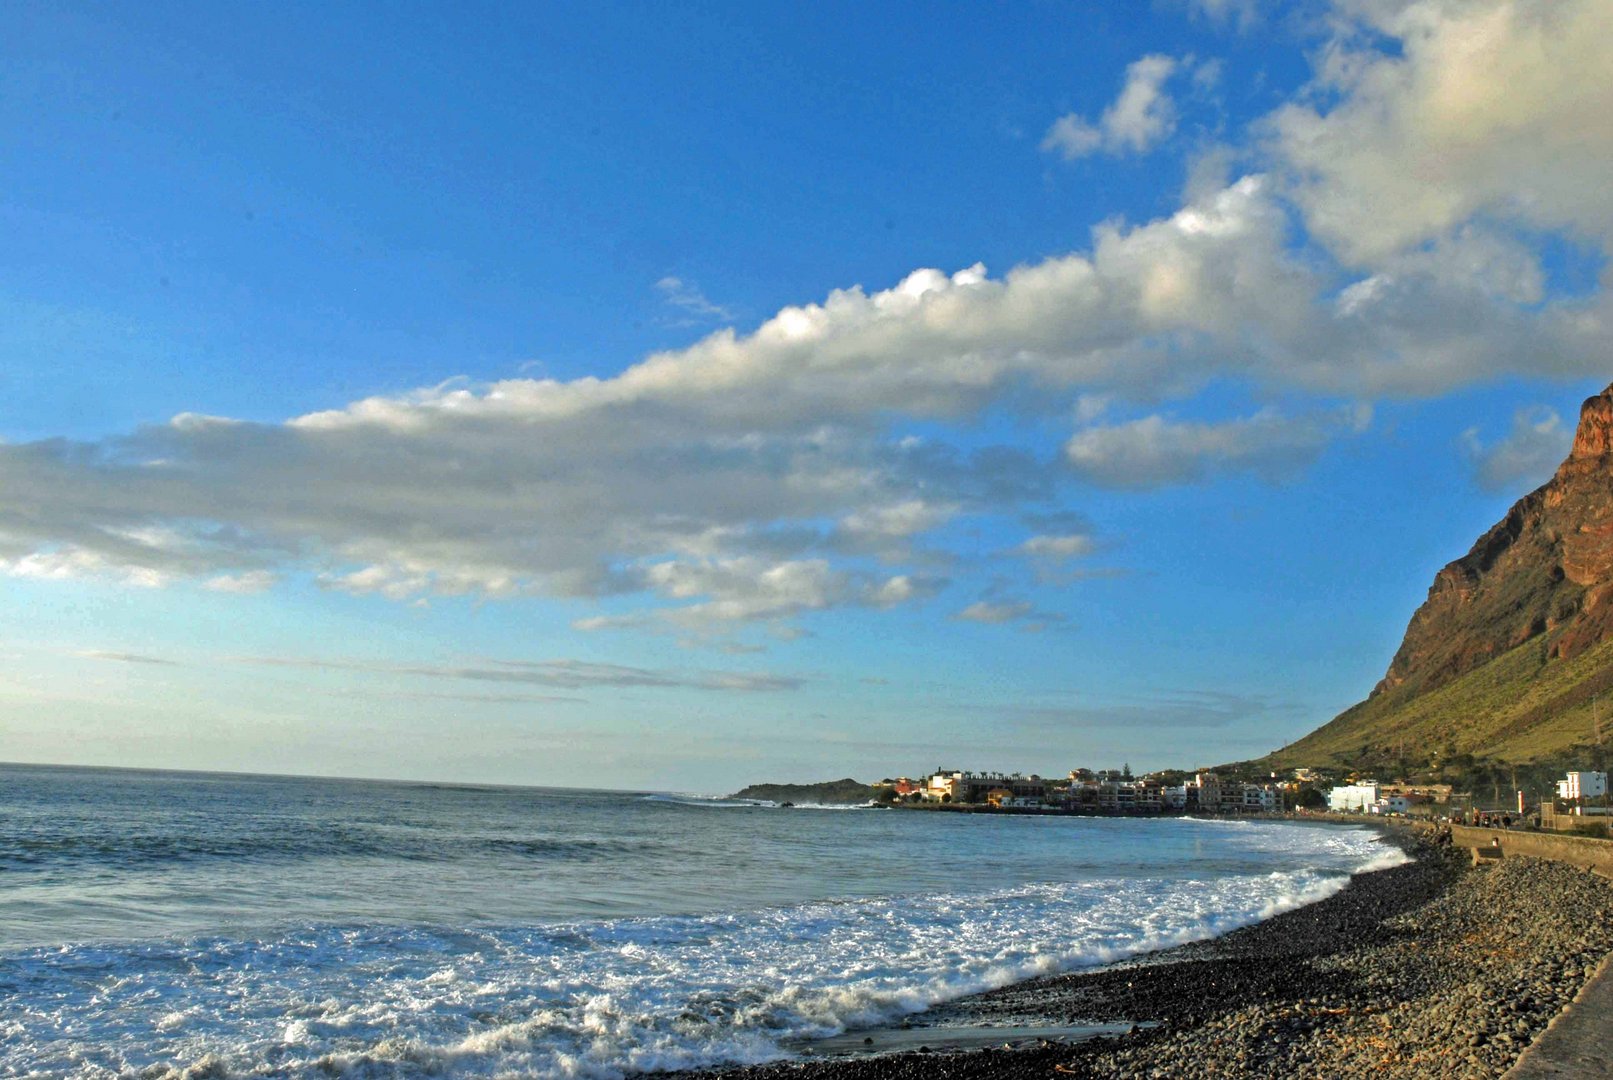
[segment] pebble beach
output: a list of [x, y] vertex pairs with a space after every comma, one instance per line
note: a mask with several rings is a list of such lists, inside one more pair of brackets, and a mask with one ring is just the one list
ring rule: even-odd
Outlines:
[[[1511, 857], [1492, 867], [1472, 869], [1468, 853], [1401, 832], [1384, 838], [1407, 847], [1415, 861], [1359, 876], [1335, 896], [1213, 940], [1183, 946], [1110, 968], [1029, 981], [956, 1002], [912, 1018], [907, 1043], [934, 1036], [901, 1053], [808, 1055], [798, 1060], [694, 1074], [709, 1080], [893, 1080], [897, 1078], [1067, 1076], [1112, 1078], [1325, 1077], [1500, 1077], [1584, 986], [1613, 948], [1613, 882], [1569, 865]], [[1120, 1035], [1022, 1038], [1015, 1032], [1118, 1022], [1130, 1027]], [[948, 1049], [949, 1033], [1001, 1028], [1001, 1042], [984, 1048]]]

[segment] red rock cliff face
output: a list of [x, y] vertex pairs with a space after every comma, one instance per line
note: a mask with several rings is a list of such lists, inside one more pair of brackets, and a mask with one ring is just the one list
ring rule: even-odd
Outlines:
[[1402, 644], [1374, 694], [1404, 686], [1412, 692], [1430, 691], [1529, 640], [1539, 638], [1552, 656], [1571, 657], [1613, 636], [1613, 387], [1585, 401], [1571, 454], [1551, 480], [1521, 500], [1461, 558], [1438, 572], [1426, 601], [1413, 616]]

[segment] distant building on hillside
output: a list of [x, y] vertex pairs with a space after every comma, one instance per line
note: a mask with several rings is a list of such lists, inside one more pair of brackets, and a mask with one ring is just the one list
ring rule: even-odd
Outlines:
[[1452, 794], [1452, 784], [1415, 784], [1399, 782], [1380, 784], [1380, 794], [1386, 798], [1397, 795], [1413, 796], [1413, 802], [1424, 800], [1444, 804], [1450, 801]]
[[1328, 796], [1329, 811], [1344, 813], [1352, 812], [1359, 813], [1368, 812], [1380, 799], [1380, 788], [1376, 782], [1365, 782], [1356, 784], [1333, 787]]
[[1575, 801], [1604, 796], [1608, 791], [1608, 774], [1604, 772], [1592, 772], [1572, 771], [1567, 773], [1565, 779], [1557, 782], [1558, 798], [1565, 801]]

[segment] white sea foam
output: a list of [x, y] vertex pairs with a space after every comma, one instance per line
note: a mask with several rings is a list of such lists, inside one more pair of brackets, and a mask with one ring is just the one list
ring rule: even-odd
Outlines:
[[[803, 802], [789, 804], [788, 808], [806, 810], [835, 811], [862, 810], [874, 807], [875, 803], [870, 801], [859, 803], [838, 803], [830, 804]], [[778, 804], [770, 803], [766, 805], [785, 808], [785, 804]]]
[[769, 807], [776, 806], [772, 801], [749, 799], [733, 799], [725, 797], [694, 794], [670, 793], [657, 793], [640, 796], [640, 801], [666, 803], [689, 807], [721, 809]]
[[640, 796], [641, 801], [669, 803], [688, 807], [721, 809], [748, 808], [824, 810], [839, 811], [854, 809], [865, 809], [875, 806], [875, 802], [825, 804], [821, 803], [802, 802], [781, 803], [773, 800], [759, 799], [739, 799], [727, 797], [677, 793], [657, 793]]
[[164, 775], [117, 777], [0, 767], [0, 1076], [31, 1077], [612, 1077], [661, 1068], [778, 1058], [793, 1039], [876, 1024], [976, 990], [1211, 936], [1328, 895], [1355, 873], [1404, 859], [1365, 830], [1272, 824], [931, 814], [764, 811], [730, 800], [252, 778], [222, 782]]
[[1388, 869], [1411, 862], [1413, 858], [1399, 846], [1392, 844], [1383, 844], [1353, 871], [1358, 874]]
[[651, 1070], [778, 1058], [783, 1040], [878, 1024], [962, 995], [1039, 975], [1099, 964], [1219, 934], [1330, 895], [1348, 882], [1346, 869], [1371, 870], [1406, 858], [1363, 832], [1264, 827], [1250, 835], [1294, 857], [1302, 868], [1208, 878], [1136, 876], [994, 887], [957, 865], [958, 888], [940, 893], [839, 900], [756, 910], [469, 930], [392, 927], [310, 927], [255, 941], [224, 938], [42, 950], [6, 957], [4, 974], [30, 1002], [52, 1002], [50, 1009], [8, 1010], [0, 1025], [0, 1073], [112, 1077], [132, 1070], [176, 1080], [204, 1076], [558, 1076], [604, 1078]]

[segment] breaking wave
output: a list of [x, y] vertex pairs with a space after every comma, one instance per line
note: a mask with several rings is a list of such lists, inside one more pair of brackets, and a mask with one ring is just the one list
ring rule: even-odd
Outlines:
[[185, 1078], [619, 1077], [651, 1070], [778, 1059], [798, 1040], [879, 1024], [953, 998], [1041, 974], [1097, 965], [1220, 933], [1327, 896], [1357, 873], [1405, 859], [1368, 830], [1269, 823], [900, 813], [807, 813], [689, 796], [0, 766], [0, 1077]]
[[1257, 829], [1298, 860], [1323, 866], [1209, 879], [1146, 876], [990, 887], [957, 868], [965, 888], [931, 894], [853, 898], [742, 911], [481, 928], [313, 925], [247, 941], [214, 935], [174, 941], [40, 948], [0, 957], [0, 981], [15, 1001], [53, 1001], [51, 1011], [9, 1010], [0, 1022], [0, 1073], [109, 1077], [135, 1072], [147, 1077], [397, 1077], [534, 1075], [603, 1078], [647, 1071], [779, 1059], [784, 1041], [876, 1025], [956, 997], [1040, 975], [1096, 965], [1223, 933], [1330, 895], [1347, 883], [1350, 870], [1368, 870], [1406, 856], [1360, 832], [1278, 828]]

